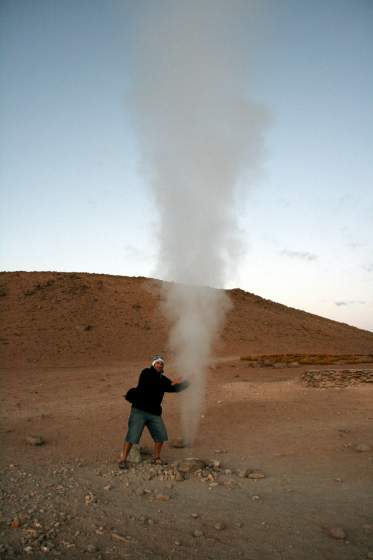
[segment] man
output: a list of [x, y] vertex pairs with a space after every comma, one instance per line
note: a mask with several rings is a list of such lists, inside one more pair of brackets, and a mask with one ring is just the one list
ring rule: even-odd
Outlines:
[[189, 382], [178, 379], [172, 381], [164, 375], [164, 360], [162, 356], [157, 355], [152, 358], [151, 367], [143, 369], [140, 375], [137, 388], [130, 390], [132, 394], [130, 400], [132, 407], [128, 422], [128, 429], [120, 459], [119, 469], [128, 469], [127, 459], [132, 445], [139, 442], [146, 425], [154, 442], [154, 457], [152, 462], [156, 464], [161, 464], [160, 454], [163, 444], [168, 438], [166, 427], [162, 418], [162, 410], [161, 403], [165, 392], [169, 392], [173, 393], [182, 391], [189, 386]]

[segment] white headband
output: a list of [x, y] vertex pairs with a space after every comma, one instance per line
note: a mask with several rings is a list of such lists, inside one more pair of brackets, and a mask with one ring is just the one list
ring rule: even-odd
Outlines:
[[151, 365], [153, 366], [156, 365], [154, 364], [158, 362], [162, 362], [163, 365], [164, 363], [164, 359], [161, 357], [158, 357], [154, 358]]

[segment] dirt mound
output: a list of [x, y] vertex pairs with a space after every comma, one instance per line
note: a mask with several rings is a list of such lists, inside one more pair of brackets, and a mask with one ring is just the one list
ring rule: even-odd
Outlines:
[[[75, 366], [115, 364], [128, 360], [142, 359], [156, 352], [168, 352], [167, 344], [169, 325], [161, 309], [163, 294], [161, 289], [164, 283], [152, 279], [80, 273], [28, 272], [1, 272], [0, 277], [0, 359], [3, 367], [31, 365], [46, 366]], [[359, 329], [278, 304], [238, 289], [227, 291], [233, 305], [227, 317], [220, 341], [216, 344], [215, 351], [217, 355], [238, 355], [296, 353], [373, 354], [373, 333]]]

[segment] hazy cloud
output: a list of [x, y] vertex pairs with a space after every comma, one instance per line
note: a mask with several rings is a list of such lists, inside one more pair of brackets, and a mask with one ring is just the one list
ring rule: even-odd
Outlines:
[[362, 266], [362, 267], [364, 271], [369, 272], [373, 272], [373, 263], [369, 263]]
[[358, 304], [365, 305], [366, 303], [366, 301], [353, 300], [350, 300], [346, 301], [336, 301], [334, 302], [336, 306], [345, 306]]
[[309, 261], [314, 261], [318, 259], [318, 256], [312, 253], [305, 251], [294, 251], [286, 249], [282, 250], [281, 254], [288, 257], [293, 258]]

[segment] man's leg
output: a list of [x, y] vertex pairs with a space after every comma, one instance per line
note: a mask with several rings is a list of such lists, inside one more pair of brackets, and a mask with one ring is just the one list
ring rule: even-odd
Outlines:
[[154, 442], [154, 458], [155, 460], [160, 459], [161, 450], [163, 445], [163, 442]]
[[153, 461], [160, 461], [160, 457], [161, 451], [163, 444], [168, 438], [166, 427], [161, 416], [155, 415], [149, 415], [147, 426], [154, 442], [154, 456]]
[[130, 451], [134, 443], [138, 443], [142, 434], [143, 430], [145, 426], [146, 420], [143, 412], [133, 407], [130, 414], [128, 422], [128, 431], [125, 439], [120, 457], [119, 467], [122, 469], [127, 469], [127, 459]]
[[122, 461], [126, 461], [133, 444], [127, 441], [125, 441], [123, 445], [122, 454], [121, 452], [120, 458]]

